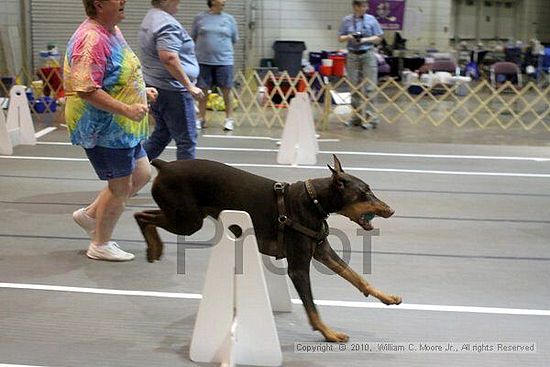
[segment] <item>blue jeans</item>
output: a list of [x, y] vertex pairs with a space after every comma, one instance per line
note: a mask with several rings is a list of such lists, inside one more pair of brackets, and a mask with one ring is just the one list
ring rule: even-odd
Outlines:
[[152, 111], [156, 122], [155, 128], [149, 139], [142, 144], [150, 160], [158, 157], [173, 138], [177, 148], [176, 156], [178, 160], [193, 159], [195, 158], [197, 135], [195, 122], [196, 118], [193, 97], [186, 91], [170, 91], [157, 88], [159, 93], [157, 99], [151, 106]]

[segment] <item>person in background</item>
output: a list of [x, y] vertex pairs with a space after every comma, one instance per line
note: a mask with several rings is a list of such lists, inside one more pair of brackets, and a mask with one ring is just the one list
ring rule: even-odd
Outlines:
[[364, 113], [362, 105], [363, 99], [359, 92], [364, 96], [371, 96], [378, 80], [378, 65], [374, 50], [375, 46], [379, 44], [383, 38], [383, 32], [378, 22], [375, 17], [365, 13], [368, 9], [368, 0], [352, 0], [353, 14], [348, 15], [343, 18], [339, 30], [338, 42], [347, 42], [348, 53], [346, 66], [348, 77], [353, 85], [357, 86], [364, 82], [365, 77], [369, 82], [364, 83], [362, 89], [352, 94], [352, 104], [355, 113], [353, 118], [346, 123], [347, 126], [360, 126], [366, 129], [376, 128], [379, 122], [378, 117], [371, 111], [365, 111], [364, 120], [360, 118]]
[[[209, 10], [201, 13], [196, 16], [193, 23], [191, 34], [196, 43], [196, 51], [200, 66], [200, 72], [198, 84], [206, 94], [214, 85], [221, 89], [225, 105], [225, 115], [224, 130], [229, 131], [234, 129], [233, 110], [231, 92], [233, 84], [234, 45], [238, 40], [238, 31], [236, 22], [233, 16], [224, 12], [225, 0], [207, 0]], [[199, 110], [200, 118], [197, 122], [197, 128], [206, 127], [206, 107], [207, 99], [199, 101]]]
[[542, 65], [542, 61], [544, 54], [544, 50], [539, 40], [533, 38], [529, 40], [528, 45], [525, 49], [523, 59], [522, 68], [529, 77], [536, 79], [541, 72], [540, 68]]
[[87, 18], [80, 25], [68, 42], [64, 66], [64, 86], [67, 98], [65, 112], [68, 129], [72, 143], [83, 147], [90, 162], [99, 178], [108, 183], [91, 204], [74, 212], [73, 219], [89, 234], [91, 241], [86, 254], [89, 258], [98, 260], [121, 261], [133, 260], [134, 255], [124, 251], [111, 239], [114, 228], [125, 207], [126, 201], [150, 180], [150, 164], [140, 142], [148, 135], [147, 98], [155, 100], [157, 92], [152, 88], [146, 89], [139, 60], [127, 44], [117, 24], [124, 19], [126, 0], [83, 0]]
[[194, 103], [194, 98], [201, 100], [205, 98], [203, 91], [194, 84], [199, 74], [199, 66], [195, 53], [193, 40], [174, 16], [178, 10], [180, 0], [151, 0], [152, 8], [148, 11], [143, 20], [139, 32], [139, 41], [146, 85], [155, 87], [158, 91], [158, 99], [150, 106], [156, 123], [155, 130], [144, 144], [145, 149], [150, 160], [158, 157], [173, 138], [176, 145], [176, 156], [178, 160], [194, 159], [196, 155], [196, 119]]

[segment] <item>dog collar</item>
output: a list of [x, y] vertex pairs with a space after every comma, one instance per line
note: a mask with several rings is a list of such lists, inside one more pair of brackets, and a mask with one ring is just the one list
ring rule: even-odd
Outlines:
[[304, 183], [307, 192], [310, 198], [317, 208], [322, 217], [326, 219], [329, 216], [323, 208], [317, 198], [316, 192], [310, 180], [306, 180]]

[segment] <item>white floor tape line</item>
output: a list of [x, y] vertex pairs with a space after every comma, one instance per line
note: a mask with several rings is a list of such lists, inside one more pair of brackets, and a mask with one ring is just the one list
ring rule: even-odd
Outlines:
[[0, 367], [47, 367], [49, 366], [44, 366], [30, 365], [8, 364], [1, 364], [0, 362]]
[[[326, 154], [366, 156], [395, 157], [406, 158], [417, 158], [440, 159], [456, 159], [485, 160], [522, 161], [545, 162], [550, 162], [550, 157], [507, 156], [475, 155], [462, 155], [440, 154], [414, 153], [400, 153], [349, 151], [330, 151], [320, 150], [319, 154]], [[257, 152], [278, 152], [278, 149], [258, 148], [213, 147], [199, 146], [196, 150], [211, 151], [218, 151]], [[37, 145], [51, 145], [68, 146], [73, 144], [66, 142], [38, 142]], [[176, 146], [169, 146], [165, 149], [172, 150], [176, 150]]]
[[[346, 167], [346, 171], [351, 172], [382, 172], [395, 173], [418, 174], [451, 175], [476, 176], [516, 177], [529, 178], [550, 178], [550, 174], [526, 173], [502, 172], [448, 171], [425, 170], [384, 168], [352, 167]], [[273, 168], [296, 169], [320, 170], [327, 171], [326, 166], [295, 166], [272, 164], [261, 164], [235, 163], [225, 162], [229, 166], [245, 168]], [[27, 160], [60, 161], [90, 162], [87, 158], [44, 157], [40, 156], [8, 156], [0, 155], [0, 159]]]
[[[245, 136], [225, 135], [206, 134], [201, 137], [208, 138], [233, 139], [238, 140], [264, 140], [273, 141], [275, 142], [280, 141], [280, 138], [276, 138], [261, 136]], [[332, 138], [328, 138], [324, 139], [318, 139], [318, 142], [340, 142], [340, 139]]]
[[[470, 306], [434, 305], [420, 304], [403, 304], [396, 306], [389, 306], [376, 302], [343, 301], [329, 300], [316, 300], [315, 303], [320, 306], [350, 308], [359, 308], [382, 309], [392, 311], [429, 311], [463, 313], [492, 314], [506, 315], [537, 316], [550, 317], [550, 310], [538, 309], [525, 309]], [[201, 299], [203, 295], [192, 293], [179, 293], [147, 291], [125, 290], [75, 287], [33, 284], [11, 283], [0, 283], [0, 289], [9, 289], [51, 291], [75, 293], [124, 296], [134, 296], [164, 298], [183, 299]], [[292, 299], [292, 304], [301, 304], [300, 299]]]
[[[38, 139], [58, 129], [56, 128], [58, 127], [48, 127], [35, 133], [35, 138]], [[70, 144], [69, 142], [68, 144]]]

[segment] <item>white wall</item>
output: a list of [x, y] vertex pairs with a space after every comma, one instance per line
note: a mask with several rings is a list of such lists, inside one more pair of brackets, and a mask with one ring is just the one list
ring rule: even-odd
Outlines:
[[351, 1], [317, 0], [258, 0], [256, 3], [259, 9], [256, 14], [258, 29], [255, 33], [256, 59], [273, 57], [272, 44], [277, 40], [290, 40], [305, 41], [307, 49], [304, 55], [311, 51], [334, 50], [344, 46], [337, 41], [337, 31], [342, 17], [346, 14], [351, 12]]
[[[272, 45], [275, 40], [294, 40], [305, 41], [307, 48], [306, 52], [325, 50], [336, 50], [345, 46], [337, 42], [337, 32], [342, 16], [351, 13], [351, 0], [252, 0], [259, 9], [256, 13], [256, 23], [257, 29], [254, 33], [253, 52], [249, 60], [256, 60], [252, 66], [258, 66], [260, 58], [273, 58]], [[406, 0], [405, 22], [402, 36], [408, 39], [407, 48], [421, 51], [431, 47], [441, 50], [450, 49], [450, 40], [453, 36], [454, 17], [452, 0]], [[515, 38], [525, 42], [534, 37], [550, 44], [550, 0], [517, 0], [517, 21]], [[390, 41], [393, 37], [392, 32], [386, 32]]]
[[526, 40], [534, 37], [546, 42], [550, 43], [550, 0], [523, 0], [525, 4], [524, 7], [524, 15], [521, 23], [522, 29], [521, 39]]
[[[3, 27], [8, 26], [15, 26], [13, 25], [21, 26], [21, 15], [20, 8], [21, 10], [20, 1], [22, 0], [0, 0], [0, 32], [2, 32]], [[4, 55], [4, 51], [2, 48], [0, 42], [0, 74], [6, 73], [6, 67]]]
[[[250, 54], [246, 56], [253, 66], [258, 66], [260, 58], [273, 58], [272, 44], [276, 40], [300, 40], [306, 43], [307, 49], [304, 56], [310, 51], [336, 50], [346, 46], [337, 42], [337, 32], [342, 16], [351, 13], [351, 0], [250, 0], [252, 7], [256, 9], [252, 14], [255, 21]], [[409, 49], [423, 50], [432, 47], [443, 50], [449, 47], [449, 40], [452, 36], [452, 0], [406, 0], [405, 25], [402, 35], [408, 39], [407, 45]], [[518, 0], [518, 13], [517, 38], [525, 41], [536, 36], [543, 41], [550, 42], [550, 0]], [[24, 29], [21, 17], [21, 0], [0, 0], [0, 25], [18, 25]], [[66, 6], [82, 7], [81, 1], [69, 1]], [[0, 73], [4, 72], [5, 66], [0, 47]], [[388, 38], [393, 38], [392, 33], [388, 32]]]
[[[273, 58], [272, 44], [277, 40], [290, 40], [305, 41], [307, 49], [304, 58], [309, 51], [337, 50], [346, 46], [337, 41], [337, 33], [342, 17], [352, 12], [351, 0], [257, 0], [253, 3], [258, 9], [256, 16], [257, 29], [254, 33], [255, 55], [250, 59], [255, 59], [257, 66], [260, 58]], [[405, 28], [402, 34], [408, 41], [408, 48], [423, 50], [428, 47], [433, 47], [444, 50], [448, 48], [450, 35], [451, 5], [452, 0], [406, 0]], [[392, 32], [387, 32], [388, 38], [393, 38]]]
[[423, 51], [427, 48], [435, 48], [441, 51], [449, 49], [449, 39], [451, 38], [452, 0], [406, 0], [405, 21], [403, 35], [407, 40], [407, 48]]

